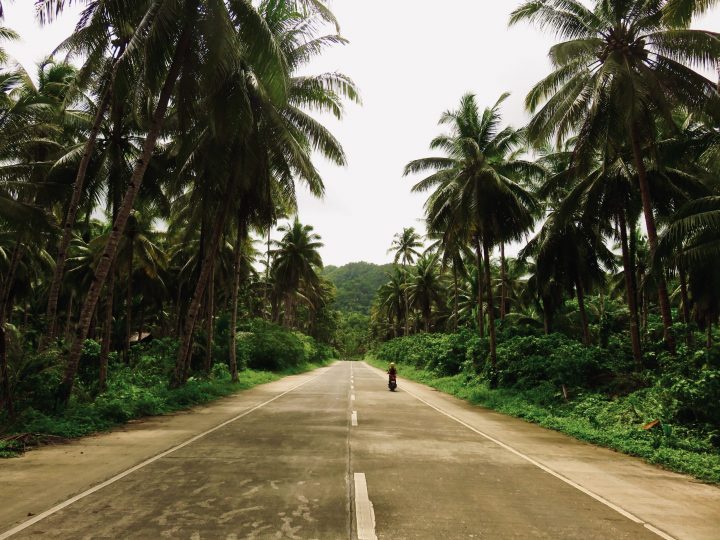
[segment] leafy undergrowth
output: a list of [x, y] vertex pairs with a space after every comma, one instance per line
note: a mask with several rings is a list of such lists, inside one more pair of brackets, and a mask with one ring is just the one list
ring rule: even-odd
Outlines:
[[143, 370], [124, 369], [118, 372], [110, 379], [107, 391], [92, 401], [84, 401], [75, 397], [62, 413], [53, 414], [30, 408], [23, 411], [17, 420], [0, 431], [0, 458], [16, 457], [27, 449], [43, 444], [53, 444], [107, 430], [138, 418], [171, 413], [213, 401], [259, 385], [274, 381], [286, 376], [305, 372], [327, 365], [329, 361], [300, 364], [275, 372], [246, 369], [240, 373], [240, 381], [233, 384], [225, 364], [216, 364], [210, 378], [192, 378], [182, 388], [170, 389], [164, 376]]
[[[654, 419], [653, 414], [656, 388], [645, 388], [625, 396], [613, 398], [594, 392], [587, 392], [573, 396], [567, 402], [555, 386], [547, 384], [530, 389], [490, 389], [486, 382], [475, 376], [465, 373], [449, 376], [442, 376], [402, 363], [399, 368], [402, 377], [424, 384], [472, 403], [558, 431], [582, 440], [642, 458], [646, 461], [677, 472], [688, 474], [709, 483], [720, 483], [720, 453], [712, 443], [712, 436], [680, 425], [660, 425], [649, 431], [642, 430], [643, 424]], [[368, 355], [366, 362], [382, 369], [388, 367], [385, 362]]]

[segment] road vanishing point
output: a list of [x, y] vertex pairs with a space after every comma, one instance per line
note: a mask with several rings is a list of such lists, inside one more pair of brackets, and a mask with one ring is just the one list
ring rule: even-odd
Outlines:
[[139, 421], [117, 430], [66, 444], [38, 449], [19, 458], [0, 462], [0, 538], [155, 539], [423, 539], [720, 539], [720, 489], [533, 425], [467, 404], [421, 385], [399, 379], [399, 391], [389, 393], [383, 372], [360, 362], [340, 362], [314, 372], [286, 378], [187, 412]]

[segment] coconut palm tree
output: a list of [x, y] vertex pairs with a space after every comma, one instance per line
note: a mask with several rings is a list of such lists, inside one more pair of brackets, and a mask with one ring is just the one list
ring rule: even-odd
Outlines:
[[437, 255], [428, 254], [421, 257], [411, 272], [407, 286], [408, 297], [410, 304], [418, 308], [423, 318], [425, 332], [430, 332], [431, 328], [433, 305], [441, 305], [445, 291], [445, 287], [442, 281], [441, 276], [438, 270], [439, 263], [439, 259]]
[[300, 294], [316, 291], [320, 285], [318, 270], [322, 268], [323, 264], [318, 250], [323, 246], [320, 236], [314, 232], [313, 226], [303, 225], [296, 216], [293, 222], [282, 226], [278, 229], [283, 235], [281, 239], [274, 242], [272, 273], [275, 278], [275, 283], [279, 294], [284, 300], [283, 324], [289, 328], [293, 327], [295, 320], [296, 301]]
[[676, 259], [689, 270], [689, 286], [695, 306], [696, 319], [707, 332], [707, 347], [712, 347], [712, 325], [717, 323], [720, 316], [720, 282], [718, 278], [717, 268], [720, 263], [720, 196], [710, 196], [690, 202], [677, 212], [660, 238], [658, 249], [656, 253], [657, 259]]
[[[584, 164], [590, 164], [594, 149], [602, 145], [604, 140], [626, 141], [632, 151], [650, 246], [654, 250], [657, 246], [657, 228], [653, 208], [654, 203], [647, 172], [649, 153], [647, 149], [654, 144], [656, 120], [668, 120], [674, 107], [683, 106], [690, 112], [720, 117], [720, 97], [713, 83], [692, 68], [713, 66], [720, 53], [720, 40], [714, 32], [673, 28], [664, 17], [662, 2], [626, 2], [621, 0], [595, 1], [588, 7], [578, 0], [533, 0], [523, 4], [511, 14], [510, 25], [526, 20], [567, 40], [552, 47], [549, 54], [555, 70], [531, 90], [526, 99], [527, 108], [535, 114], [528, 127], [529, 137], [536, 141], [544, 141], [553, 136], [561, 140], [573, 133], [577, 133], [575, 159]], [[671, 331], [672, 319], [666, 283], [659, 277], [659, 301], [668, 348], [675, 348]]]
[[[462, 225], [468, 238], [473, 238], [477, 257], [477, 266], [484, 269], [484, 287], [487, 292], [491, 363], [495, 366], [496, 354], [495, 315], [490, 268], [490, 251], [493, 246], [521, 238], [535, 223], [536, 203], [532, 195], [517, 182], [518, 178], [529, 178], [542, 175], [542, 169], [534, 164], [518, 158], [513, 152], [523, 141], [522, 133], [509, 127], [499, 129], [502, 120], [499, 109], [508, 94], [501, 96], [494, 106], [486, 108], [481, 115], [474, 95], [466, 94], [461, 100], [459, 109], [442, 114], [440, 125], [450, 125], [451, 134], [438, 136], [431, 144], [431, 148], [444, 150], [445, 156], [420, 159], [409, 163], [405, 170], [405, 175], [430, 171], [434, 172], [414, 186], [413, 191], [434, 190], [426, 204], [426, 213], [433, 229], [445, 230]], [[478, 311], [482, 314], [482, 292], [478, 290]]]
[[[394, 260], [395, 264], [401, 264], [404, 270], [407, 270], [407, 266], [413, 264], [416, 259], [421, 256], [419, 251], [423, 246], [421, 238], [414, 228], [404, 228], [402, 232], [395, 235], [388, 253], [394, 253]], [[410, 314], [410, 306], [407, 290], [404, 294], [405, 304], [404, 314], [405, 316], [405, 326], [404, 335], [409, 335], [410, 329], [410, 322], [409, 318]]]
[[[76, 335], [68, 356], [63, 380], [58, 391], [58, 401], [65, 404], [69, 400], [83, 347], [100, 294], [117, 252], [117, 248], [139, 192], [166, 118], [166, 114], [178, 80], [197, 80], [197, 64], [187, 62], [201, 48], [206, 68], [203, 72], [211, 77], [222, 76], [230, 65], [234, 65], [241, 59], [256, 67], [254, 74], [263, 84], [270, 96], [282, 101], [286, 96], [287, 89], [284, 63], [276, 43], [264, 22], [252, 5], [245, 2], [222, 3], [223, 9], [204, 9], [202, 0], [188, 0], [162, 5], [162, 19], [155, 19], [148, 30], [146, 55], [143, 67], [149, 92], [157, 96], [147, 127], [147, 133], [112, 230], [79, 316]], [[205, 80], [206, 88], [216, 88], [217, 81]], [[217, 39], [222, 31], [227, 39]], [[204, 35], [210, 30], [213, 36]]]

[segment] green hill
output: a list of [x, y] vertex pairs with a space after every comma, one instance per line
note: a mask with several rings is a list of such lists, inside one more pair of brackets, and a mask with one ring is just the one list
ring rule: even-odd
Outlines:
[[393, 264], [379, 265], [364, 262], [348, 263], [342, 267], [329, 266], [325, 267], [324, 274], [335, 286], [337, 290], [336, 306], [338, 310], [347, 313], [353, 312], [369, 314], [372, 303], [378, 288], [388, 281], [388, 273], [392, 270]]

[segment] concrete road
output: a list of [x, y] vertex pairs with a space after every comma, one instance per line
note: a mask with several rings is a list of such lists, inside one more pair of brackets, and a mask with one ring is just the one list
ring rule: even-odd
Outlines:
[[[144, 538], [233, 539], [248, 538], [343, 539], [580, 538], [585, 539], [714, 538], [720, 514], [720, 490], [639, 463], [640, 469], [613, 469], [615, 462], [635, 461], [520, 422], [470, 407], [401, 379], [399, 392], [389, 393], [380, 372], [362, 363], [343, 362], [297, 380], [295, 384], [271, 395], [258, 390], [254, 405], [245, 401], [237, 414], [135, 465], [104, 477], [88, 491], [82, 491], [18, 526], [0, 521], [0, 538]], [[20, 486], [31, 489], [33, 472], [18, 466], [6, 477], [0, 462], [0, 502]], [[561, 454], [564, 459], [550, 467], [521, 446], [535, 436], [532, 448], [542, 455]], [[620, 484], [594, 478], [619, 477], [631, 470], [636, 480], [635, 496]], [[672, 509], [662, 513], [672, 518], [665, 521], [648, 510], [658, 505]], [[667, 488], [652, 501], [646, 501], [646, 493], [662, 485]], [[512, 445], [501, 440], [503, 433], [487, 434], [498, 425], [503, 426]], [[35, 489], [43, 490], [42, 477], [37, 477]], [[694, 528], [684, 522], [701, 520]]]

